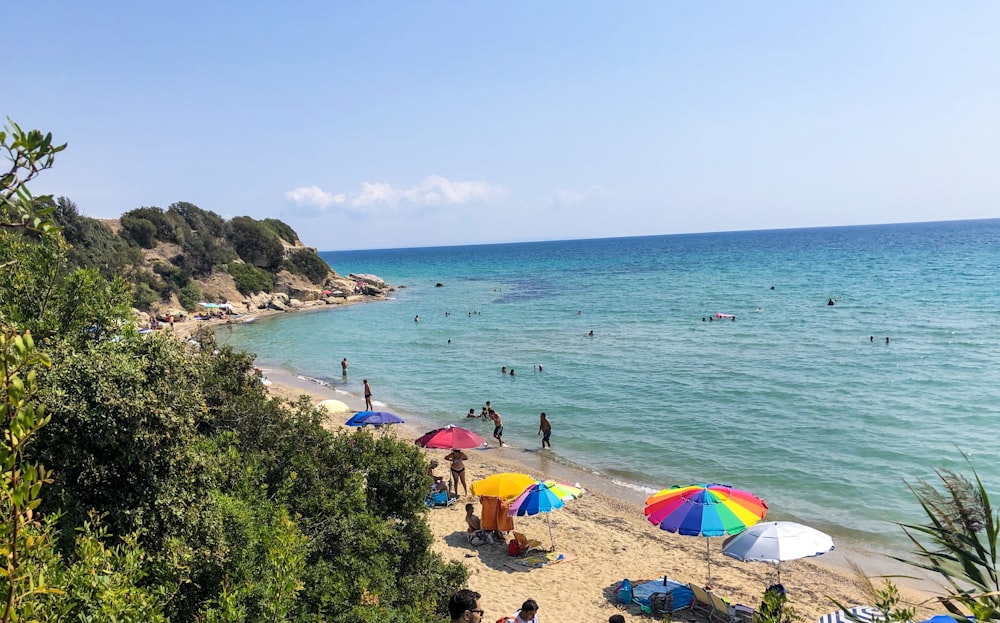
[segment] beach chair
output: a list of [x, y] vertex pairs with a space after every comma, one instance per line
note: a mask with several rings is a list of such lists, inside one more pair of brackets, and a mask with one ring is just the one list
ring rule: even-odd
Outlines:
[[735, 614], [735, 609], [726, 601], [720, 596], [708, 590], [707, 594], [710, 600], [712, 607], [712, 611], [709, 616], [710, 620], [716, 623], [738, 623]]
[[542, 546], [542, 542], [534, 539], [529, 539], [522, 533], [513, 530], [512, 534], [518, 545], [519, 554], [524, 554], [531, 551], [545, 551]]
[[693, 594], [693, 599], [690, 606], [692, 612], [710, 618], [713, 610], [712, 601], [709, 596], [708, 591], [701, 587], [694, 584], [688, 584]]
[[756, 612], [753, 608], [742, 604], [737, 604], [734, 608], [734, 617], [737, 623], [753, 623]]

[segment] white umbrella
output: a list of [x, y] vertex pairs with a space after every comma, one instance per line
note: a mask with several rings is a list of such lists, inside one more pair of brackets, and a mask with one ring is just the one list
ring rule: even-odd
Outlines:
[[884, 617], [881, 612], [874, 608], [869, 606], [855, 606], [846, 611], [840, 610], [826, 614], [819, 618], [820, 623], [855, 623], [855, 620], [851, 618], [852, 616], [862, 621], [872, 622], [872, 623], [884, 620]]
[[723, 546], [723, 554], [744, 561], [769, 562], [778, 564], [778, 580], [780, 584], [780, 563], [787, 561], [824, 554], [834, 549], [833, 539], [828, 535], [809, 526], [787, 521], [759, 522], [743, 532], [728, 539]]

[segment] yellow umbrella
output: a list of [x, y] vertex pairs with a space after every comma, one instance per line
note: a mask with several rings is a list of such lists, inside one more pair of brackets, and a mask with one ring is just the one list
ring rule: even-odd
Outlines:
[[471, 490], [474, 495], [494, 497], [505, 499], [513, 499], [519, 496], [529, 487], [535, 483], [536, 479], [526, 474], [509, 472], [505, 472], [492, 475], [486, 478], [471, 483]]
[[350, 407], [342, 401], [334, 399], [327, 399], [317, 403], [317, 406], [321, 408], [325, 408], [329, 413], [334, 414], [350, 411]]

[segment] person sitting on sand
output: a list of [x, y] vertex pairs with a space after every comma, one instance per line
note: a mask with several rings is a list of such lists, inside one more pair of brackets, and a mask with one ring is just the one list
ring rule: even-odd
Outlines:
[[465, 507], [466, 511], [467, 532], [473, 533], [482, 529], [481, 525], [481, 521], [479, 517], [474, 514], [474, 503], [467, 503]]
[[533, 599], [526, 599], [523, 603], [520, 609], [513, 614], [508, 620], [512, 623], [538, 623], [537, 613], [538, 611], [538, 603]]
[[458, 496], [457, 486], [461, 482], [465, 495], [468, 495], [468, 490], [466, 482], [464, 462], [468, 460], [468, 456], [459, 449], [452, 449], [450, 453], [443, 458], [451, 463], [450, 472], [451, 470], [451, 481], [455, 496]]
[[624, 618], [623, 615], [619, 614], [614, 614], [616, 615], [611, 615], [609, 618], [609, 623], [626, 623]]
[[444, 481], [444, 478], [436, 475], [434, 470], [438, 467], [439, 463], [436, 459], [429, 462], [428, 475], [432, 477], [433, 481], [432, 490], [435, 491], [447, 490], [447, 486]]

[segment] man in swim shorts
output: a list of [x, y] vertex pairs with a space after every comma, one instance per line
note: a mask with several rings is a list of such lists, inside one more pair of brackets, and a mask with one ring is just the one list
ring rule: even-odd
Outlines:
[[489, 414], [495, 425], [493, 436], [499, 443], [502, 448], [504, 444], [502, 440], [503, 427], [501, 415], [491, 408]]
[[538, 434], [544, 434], [542, 441], [542, 447], [543, 449], [547, 447], [551, 448], [550, 440], [552, 427], [544, 412], [540, 413], [540, 426]]
[[372, 396], [371, 388], [367, 379], [363, 379], [365, 402], [367, 411], [373, 411], [371, 396]]

